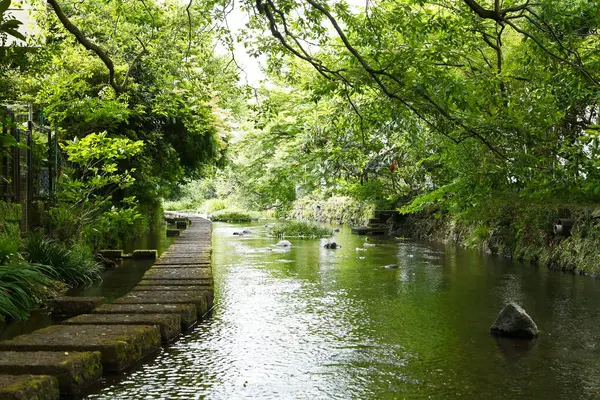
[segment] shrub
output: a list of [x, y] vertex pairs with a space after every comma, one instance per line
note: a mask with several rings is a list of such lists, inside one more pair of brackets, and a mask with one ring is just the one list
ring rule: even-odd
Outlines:
[[327, 237], [332, 236], [332, 230], [320, 226], [312, 223], [306, 222], [291, 221], [291, 222], [283, 224], [278, 224], [270, 228], [269, 233], [271, 236], [280, 237], [310, 237], [308, 238]]
[[206, 211], [208, 213], [212, 213], [214, 212], [223, 210], [227, 208], [227, 204], [225, 200], [214, 198], [216, 199], [212, 199], [206, 200], [202, 206], [202, 209]]
[[212, 221], [221, 222], [249, 222], [258, 219], [258, 214], [239, 210], [225, 209], [226, 210], [221, 210], [211, 214], [209, 217]]
[[16, 262], [20, 259], [19, 253], [20, 241], [20, 235], [10, 235], [6, 233], [0, 233], [0, 265], [3, 265]]
[[102, 269], [100, 264], [95, 261], [93, 255], [90, 250], [78, 244], [68, 247], [56, 241], [45, 238], [41, 234], [35, 233], [27, 237], [23, 243], [23, 251], [25, 259], [32, 263], [41, 264], [51, 266], [55, 272], [58, 279], [70, 285], [90, 284], [95, 280], [100, 279]]
[[15, 319], [22, 319], [27, 317], [30, 311], [38, 307], [44, 298], [48, 297], [57, 290], [59, 286], [52, 279], [56, 274], [54, 270], [50, 267], [41, 265], [15, 264], [0, 265], [0, 316], [5, 316]]

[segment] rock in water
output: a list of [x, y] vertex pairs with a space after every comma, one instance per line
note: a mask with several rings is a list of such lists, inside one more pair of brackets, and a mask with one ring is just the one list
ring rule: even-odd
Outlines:
[[337, 243], [335, 242], [331, 242], [333, 243], [328, 243], [324, 245], [325, 248], [330, 249], [336, 249], [342, 246], [337, 245]]
[[499, 314], [496, 320], [490, 330], [491, 334], [501, 336], [524, 338], [533, 338], [538, 335], [539, 331], [535, 323], [529, 315], [518, 305], [511, 302], [505, 306]]
[[278, 247], [292, 247], [292, 243], [286, 240], [281, 240], [275, 245]]

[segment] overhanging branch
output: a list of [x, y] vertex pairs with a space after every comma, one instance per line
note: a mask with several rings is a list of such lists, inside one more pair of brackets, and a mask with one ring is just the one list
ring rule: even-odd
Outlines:
[[56, 0], [46, 0], [51, 7], [61, 23], [65, 28], [69, 32], [75, 37], [77, 41], [87, 49], [95, 53], [102, 61], [108, 70], [109, 74], [109, 84], [115, 91], [118, 94], [122, 93], [127, 82], [131, 70], [135, 65], [147, 51], [143, 45], [143, 49], [135, 58], [124, 77], [123, 81], [120, 85], [116, 82], [115, 75], [115, 69], [113, 61], [103, 49], [85, 36], [78, 27], [74, 25], [64, 13], [62, 9]]

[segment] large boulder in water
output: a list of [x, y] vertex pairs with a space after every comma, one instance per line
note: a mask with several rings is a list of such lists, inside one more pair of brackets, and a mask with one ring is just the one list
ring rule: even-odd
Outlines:
[[511, 302], [505, 306], [499, 314], [496, 320], [490, 330], [493, 335], [502, 336], [522, 338], [533, 338], [537, 336], [539, 332], [537, 326], [530, 316], [518, 305]]
[[286, 240], [281, 240], [275, 245], [278, 247], [292, 247], [292, 243]]

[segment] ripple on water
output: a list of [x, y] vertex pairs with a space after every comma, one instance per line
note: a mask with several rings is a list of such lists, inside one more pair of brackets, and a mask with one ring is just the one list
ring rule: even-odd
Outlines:
[[[449, 251], [403, 241], [372, 241], [378, 245], [361, 252], [359, 261], [356, 250], [365, 240], [342, 231], [335, 238], [343, 247], [334, 251], [323, 251], [320, 241], [296, 240], [293, 248], [283, 252], [260, 250], [272, 246], [272, 240], [261, 235], [257, 227], [248, 227], [255, 234], [239, 238], [230, 236], [236, 227], [215, 225], [213, 254], [217, 305], [212, 316], [160, 353], [154, 361], [144, 365], [120, 381], [90, 396], [95, 399], [311, 399], [454, 398], [492, 399], [513, 398], [594, 398], [599, 392], [600, 365], [598, 359], [600, 317], [594, 311], [600, 303], [600, 283], [580, 284], [562, 275], [535, 271], [528, 266], [480, 256], [476, 253]], [[497, 342], [487, 332], [503, 301], [509, 298], [518, 299], [531, 313], [544, 333], [535, 343], [519, 347], [512, 343]], [[388, 264], [399, 264], [400, 269], [388, 270], [380, 268]]]

